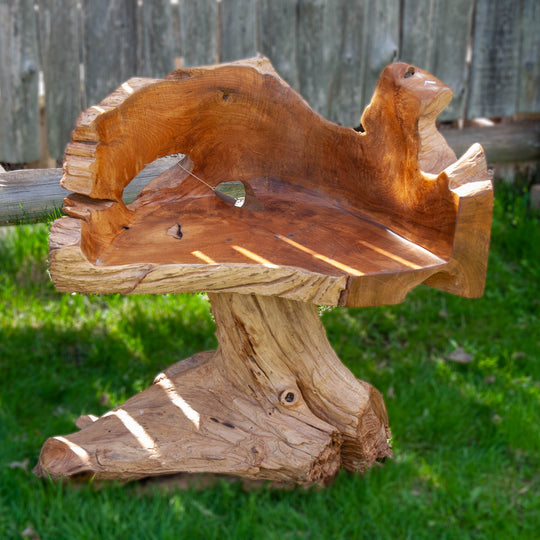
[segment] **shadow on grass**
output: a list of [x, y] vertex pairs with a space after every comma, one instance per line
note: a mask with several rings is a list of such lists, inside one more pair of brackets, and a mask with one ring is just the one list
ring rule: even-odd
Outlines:
[[[106, 321], [96, 324], [93, 318], [83, 322], [72, 321], [79, 328], [67, 328], [64, 319], [31, 322], [10, 327], [0, 326], [0, 362], [2, 377], [0, 404], [4, 416], [11, 419], [12, 428], [19, 432], [16, 437], [13, 432], [7, 435], [35, 444], [31, 457], [36, 458], [39, 447], [46, 437], [75, 431], [75, 421], [82, 414], [101, 415], [151, 384], [156, 374], [169, 365], [202, 350], [215, 348], [214, 338], [209, 331], [211, 323], [208, 317], [195, 327], [188, 311], [177, 313], [170, 311], [161, 315], [154, 313], [150, 316], [141, 308], [139, 299], [131, 303], [131, 311], [109, 328]], [[3, 450], [10, 453], [22, 450], [21, 445], [14, 444]], [[27, 458], [29, 447], [23, 444], [23, 453]]]
[[[342, 473], [327, 489], [283, 492], [265, 488], [246, 493], [239, 483], [223, 482], [201, 491], [165, 492], [158, 489], [141, 492], [136, 483], [125, 486], [51, 483], [32, 477], [28, 470], [2, 468], [1, 479], [2, 506], [9, 515], [3, 530], [6, 538], [15, 537], [30, 523], [42, 538], [198, 538], [279, 538], [283, 537], [316, 538], [460, 538], [471, 535], [488, 538], [500, 534], [516, 538], [535, 527], [534, 507], [539, 498], [527, 498], [527, 488], [534, 489], [536, 468], [528, 455], [515, 456], [492, 419], [492, 408], [472, 392], [464, 392], [464, 382], [469, 381], [471, 366], [448, 366], [443, 363], [416, 359], [389, 370], [381, 369], [377, 382], [393, 384], [395, 396], [387, 401], [396, 442], [396, 457], [361, 477]], [[89, 323], [78, 329], [63, 329], [50, 322], [38, 328], [0, 329], [0, 344], [8, 340], [18, 357], [9, 359], [2, 399], [6, 433], [0, 433], [4, 458], [11, 460], [29, 459], [32, 467], [45, 437], [73, 431], [76, 418], [81, 414], [100, 414], [150, 384], [155, 374], [169, 364], [206, 347], [209, 337], [208, 329], [193, 333], [193, 321], [182, 317], [151, 317], [134, 307], [125, 322], [131, 333], [122, 340], [122, 328], [110, 329]], [[191, 340], [182, 351], [182, 335], [191, 335]]]

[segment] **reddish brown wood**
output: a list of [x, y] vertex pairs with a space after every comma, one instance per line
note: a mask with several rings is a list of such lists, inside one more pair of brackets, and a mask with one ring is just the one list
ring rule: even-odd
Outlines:
[[[365, 134], [334, 125], [314, 113], [300, 96], [280, 79], [264, 57], [240, 63], [178, 71], [165, 80], [131, 79], [99, 105], [81, 115], [65, 157], [63, 186], [88, 197], [72, 196], [66, 203], [67, 212], [81, 220], [62, 224], [62, 228], [81, 226], [81, 249], [88, 266], [74, 265], [73, 274], [94, 274], [93, 262], [108, 269], [114, 265], [151, 264], [149, 273], [143, 274], [131, 292], [151, 292], [158, 279], [160, 292], [183, 292], [193, 290], [231, 290], [280, 295], [297, 300], [354, 306], [399, 302], [412, 287], [436, 275], [430, 282], [440, 288], [472, 297], [482, 294], [489, 236], [491, 188], [481, 148], [474, 149], [474, 158], [455, 162], [455, 156], [435, 127], [435, 118], [452, 96], [449, 88], [426, 72], [403, 64], [391, 64], [382, 73], [372, 101], [362, 117]], [[158, 177], [128, 209], [121, 201], [123, 189], [143, 166], [157, 157], [179, 151], [191, 156], [183, 163], [212, 186], [228, 180], [241, 180], [264, 209], [255, 210], [253, 205], [234, 210], [178, 166]], [[487, 212], [467, 225], [474, 258], [474, 266], [454, 244], [461, 208], [472, 200], [486, 199]], [[92, 277], [84, 292], [110, 291], [110, 282], [98, 282]], [[252, 281], [244, 274], [237, 283], [228, 283], [232, 267], [244, 272], [249, 265]], [[185, 265], [198, 265], [199, 280], [185, 281]], [[268, 283], [283, 280], [287, 268], [287, 287], [269, 288]], [[163, 265], [168, 265], [167, 278], [155, 275]], [[464, 182], [470, 187], [466, 193], [455, 189]], [[182, 239], [170, 233], [180, 224]], [[51, 271], [56, 274], [55, 255], [53, 249]]]
[[[459, 161], [435, 127], [435, 118], [451, 99], [451, 89], [425, 71], [403, 63], [391, 64], [382, 72], [371, 103], [362, 116], [364, 134], [332, 124], [321, 117], [275, 73], [267, 59], [260, 57], [238, 63], [176, 71], [165, 80], [133, 79], [80, 117], [66, 152], [62, 185], [73, 192], [66, 200], [67, 217], [56, 221], [51, 232], [50, 272], [59, 291], [149, 293], [208, 291], [218, 326], [219, 350], [172, 367], [169, 382], [175, 389], [164, 398], [155, 386], [136, 396], [119, 409], [63, 439], [53, 438], [44, 447], [38, 467], [40, 474], [69, 475], [85, 470], [103, 477], [126, 477], [203, 470], [300, 483], [327, 482], [342, 464], [350, 470], [362, 469], [390, 454], [385, 406], [378, 392], [352, 376], [333, 354], [312, 304], [367, 306], [400, 302], [420, 282], [469, 298], [483, 294], [491, 216], [492, 190], [481, 146], [473, 145]], [[183, 153], [187, 157], [154, 180], [127, 207], [122, 201], [123, 190], [145, 165], [162, 155]], [[233, 180], [244, 182], [247, 202], [241, 209], [228, 204], [192, 175], [213, 186]], [[190, 418], [160, 427], [160, 418], [179, 408], [170, 396], [181, 395], [204, 422], [204, 429], [194, 429]], [[142, 426], [146, 445], [159, 441], [150, 453], [134, 440], [129, 417]], [[225, 426], [228, 436], [218, 458], [211, 451]], [[127, 422], [116, 424], [115, 440], [104, 434], [117, 414]], [[248, 434], [245, 418], [258, 418]], [[225, 402], [226, 418], [217, 417]], [[104, 455], [116, 455], [104, 465]]]

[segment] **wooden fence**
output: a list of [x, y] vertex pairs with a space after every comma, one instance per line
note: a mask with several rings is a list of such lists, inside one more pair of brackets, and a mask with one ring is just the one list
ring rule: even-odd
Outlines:
[[209, 64], [252, 56], [259, 52], [269, 57], [277, 70], [322, 115], [343, 125], [355, 126], [372, 93], [377, 78], [384, 65], [399, 59], [426, 69], [453, 87], [455, 98], [441, 118], [445, 121], [481, 117], [506, 117], [521, 113], [540, 113], [540, 2], [533, 0], [0, 0], [0, 162], [23, 163], [37, 160], [40, 154], [39, 103], [40, 72], [43, 80], [46, 117], [46, 138], [51, 157], [60, 158], [76, 118], [83, 108], [98, 102], [130, 76], [161, 77], [175, 68], [175, 59], [180, 58], [184, 66]]

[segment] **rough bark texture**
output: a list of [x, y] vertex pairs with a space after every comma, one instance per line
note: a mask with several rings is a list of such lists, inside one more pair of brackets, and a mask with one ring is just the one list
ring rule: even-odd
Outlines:
[[[407, 64], [391, 64], [381, 73], [372, 102], [361, 117], [365, 134], [337, 126], [317, 115], [275, 72], [267, 59], [260, 57], [238, 63], [176, 71], [165, 80], [136, 79], [128, 81], [105, 101], [81, 114], [66, 153], [62, 185], [75, 193], [66, 198], [67, 217], [55, 221], [50, 238], [50, 273], [58, 289], [64, 291], [142, 293], [209, 291], [217, 327], [219, 350], [190, 358], [159, 375], [154, 385], [96, 421], [80, 419], [81, 432], [47, 440], [36, 471], [54, 476], [88, 473], [105, 478], [130, 478], [179, 472], [204, 471], [301, 484], [326, 483], [342, 465], [350, 471], [362, 471], [390, 454], [387, 416], [382, 397], [371, 385], [357, 380], [341, 363], [328, 343], [314, 304], [365, 306], [400, 302], [411, 289], [422, 282], [469, 298], [481, 295], [484, 286], [491, 215], [492, 191], [481, 146], [475, 144], [458, 160], [435, 126], [436, 116], [452, 98], [450, 89], [428, 73]], [[127, 206], [123, 201], [124, 189], [144, 166], [160, 156], [182, 152], [184, 159], [155, 179]], [[247, 197], [244, 206], [238, 209], [218, 198], [210, 187], [229, 180], [243, 181]]]
[[217, 326], [218, 350], [199, 354], [176, 364], [157, 376], [152, 386], [99, 419], [88, 416], [78, 420], [82, 431], [63, 437], [52, 437], [44, 446], [35, 472], [40, 475], [67, 476], [88, 474], [97, 478], [131, 479], [180, 472], [203, 472], [240, 475], [244, 477], [306, 485], [331, 481], [342, 465], [350, 471], [364, 471], [377, 460], [390, 456], [388, 421], [382, 397], [372, 386], [355, 378], [336, 356], [327, 339], [314, 305], [271, 297], [231, 294], [213, 294], [210, 299]]

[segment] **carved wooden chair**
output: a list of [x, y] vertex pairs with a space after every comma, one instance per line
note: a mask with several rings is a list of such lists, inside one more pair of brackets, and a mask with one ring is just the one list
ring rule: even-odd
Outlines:
[[[493, 192], [481, 146], [473, 145], [459, 161], [436, 128], [435, 118], [450, 101], [452, 90], [427, 72], [403, 63], [391, 64], [382, 72], [371, 103], [362, 115], [363, 133], [335, 125], [313, 112], [305, 101], [279, 77], [265, 57], [235, 63], [175, 71], [164, 80], [132, 79], [80, 117], [66, 151], [62, 184], [71, 193], [64, 202], [68, 216], [55, 221], [50, 235], [50, 273], [59, 291], [138, 293], [208, 292], [217, 328], [218, 350], [199, 353], [162, 371], [150, 387], [100, 418], [80, 417], [76, 433], [46, 440], [35, 473], [54, 477], [87, 474], [100, 478], [130, 479], [181, 472], [211, 472], [306, 485], [330, 481], [341, 467], [359, 472], [391, 454], [387, 414], [381, 394], [369, 384], [356, 379], [333, 353], [315, 306], [370, 306], [399, 303], [419, 283], [471, 298], [481, 296], [485, 282]], [[132, 204], [123, 204], [123, 189], [144, 166], [160, 156], [180, 154], [177, 164], [150, 182]]]

